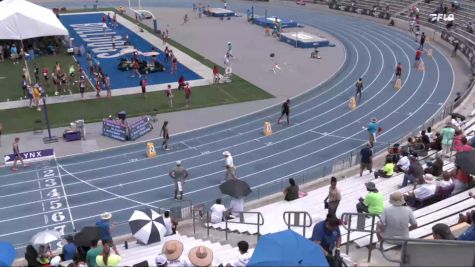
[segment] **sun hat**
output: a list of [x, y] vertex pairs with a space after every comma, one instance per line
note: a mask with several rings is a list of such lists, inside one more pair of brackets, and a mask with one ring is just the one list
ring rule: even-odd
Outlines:
[[436, 181], [436, 177], [435, 177], [431, 174], [425, 174], [424, 177], [424, 181], [427, 183], [434, 183]]
[[391, 194], [390, 195], [390, 199], [389, 201], [392, 205], [397, 206], [401, 206], [405, 204], [405, 201], [402, 193], [398, 191], [396, 191]]
[[105, 212], [100, 215], [100, 216], [102, 220], [107, 220], [111, 219], [112, 215], [112, 214], [108, 212]]
[[168, 261], [173, 261], [177, 259], [182, 255], [183, 251], [184, 248], [182, 243], [180, 241], [176, 240], [169, 240], [163, 245], [162, 249], [162, 253], [165, 254], [166, 257]]
[[372, 118], [371, 119], [372, 122], [376, 122], [377, 120], [378, 119], [374, 117]]
[[372, 182], [369, 182], [365, 183], [366, 188], [369, 190], [375, 190], [376, 188], [375, 184]]
[[181, 161], [179, 160], [177, 161], [176, 162], [177, 167], [178, 166], [181, 165]]
[[155, 262], [157, 266], [162, 266], [166, 264], [167, 262], [167, 258], [164, 254], [160, 254], [155, 258]]
[[228, 151], [224, 151], [222, 154], [225, 156], [231, 156], [231, 153]]
[[192, 248], [189, 253], [189, 259], [191, 263], [195, 266], [201, 267], [210, 266], [213, 260], [213, 251], [207, 247], [203, 246], [199, 246]]

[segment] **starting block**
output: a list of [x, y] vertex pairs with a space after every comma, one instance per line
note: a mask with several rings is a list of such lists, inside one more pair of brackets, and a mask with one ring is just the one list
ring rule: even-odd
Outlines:
[[428, 49], [427, 55], [431, 60], [433, 57], [433, 53], [432, 49]]
[[149, 142], [148, 144], [147, 142], [147, 158], [151, 158], [156, 156], [157, 155], [156, 152], [154, 145], [154, 143], [153, 142]]
[[272, 135], [272, 131], [270, 122], [264, 122], [264, 128], [263, 132], [264, 136], [268, 136]]
[[354, 96], [350, 98], [348, 105], [350, 110], [354, 110], [356, 107], [356, 100]]
[[400, 90], [402, 86], [402, 82], [400, 78], [397, 78], [395, 82], [394, 88], [397, 90]]

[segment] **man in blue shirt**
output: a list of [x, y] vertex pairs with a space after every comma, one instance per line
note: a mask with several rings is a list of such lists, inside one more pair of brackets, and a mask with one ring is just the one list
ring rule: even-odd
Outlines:
[[475, 241], [475, 212], [471, 212], [471, 226], [464, 231], [459, 237], [458, 240], [465, 241]]
[[112, 218], [112, 214], [108, 212], [105, 212], [100, 215], [101, 219], [101, 220], [97, 221], [95, 225], [101, 229], [101, 235], [102, 245], [109, 244], [116, 254], [119, 255], [119, 254], [113, 242], [111, 234], [111, 229], [114, 225], [111, 226], [110, 219]]
[[322, 221], [318, 223], [314, 226], [312, 235], [310, 240], [321, 246], [322, 250], [328, 261], [330, 266], [332, 266], [335, 260], [333, 256], [333, 251], [336, 247], [335, 255], [339, 255], [339, 253], [341, 242], [341, 236], [339, 228], [340, 222], [334, 215], [328, 215], [326, 220]]
[[63, 245], [63, 260], [65, 261], [72, 260], [76, 254], [77, 252], [77, 248], [75, 244], [74, 243], [73, 236], [69, 235], [66, 238], [67, 243], [64, 247]]
[[372, 118], [370, 123], [368, 125], [366, 129], [368, 131], [369, 137], [369, 142], [371, 145], [371, 147], [373, 147], [375, 142], [376, 142], [376, 136], [378, 132], [379, 126], [376, 118]]

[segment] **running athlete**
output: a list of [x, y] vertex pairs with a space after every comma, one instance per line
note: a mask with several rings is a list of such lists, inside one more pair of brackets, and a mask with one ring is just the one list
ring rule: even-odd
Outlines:
[[359, 100], [361, 100], [363, 87], [363, 82], [362, 78], [359, 78], [355, 85], [356, 86], [356, 90], [355, 99], [358, 97]]
[[166, 150], [169, 150], [168, 146], [169, 136], [168, 125], [168, 121], [164, 121], [163, 125], [162, 126], [160, 134], [163, 138], [162, 146], [161, 147]]
[[402, 76], [402, 72], [403, 68], [401, 63], [399, 61], [396, 67], [396, 78], [401, 78]]

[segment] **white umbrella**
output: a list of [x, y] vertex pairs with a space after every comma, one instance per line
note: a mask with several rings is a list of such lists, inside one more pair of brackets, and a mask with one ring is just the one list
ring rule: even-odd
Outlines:
[[36, 234], [32, 237], [31, 242], [34, 245], [41, 245], [48, 244], [50, 243], [61, 239], [61, 235], [58, 231], [52, 230], [46, 230]]
[[159, 214], [150, 208], [147, 208], [143, 210], [135, 210], [129, 220], [129, 225], [131, 229], [133, 236], [138, 240], [147, 245], [161, 241], [164, 237], [166, 233], [166, 229], [164, 225], [163, 217]]

